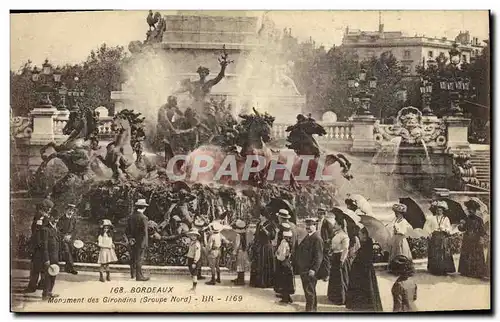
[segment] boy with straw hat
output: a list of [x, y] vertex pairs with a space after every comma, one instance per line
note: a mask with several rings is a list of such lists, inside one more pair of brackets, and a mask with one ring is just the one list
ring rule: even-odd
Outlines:
[[187, 263], [190, 273], [192, 277], [192, 281], [193, 285], [191, 290], [196, 290], [198, 274], [201, 262], [200, 263], [201, 255], [201, 245], [199, 240], [200, 234], [196, 228], [192, 228], [191, 230], [187, 232], [187, 236], [189, 237], [191, 241], [189, 247], [187, 255], [188, 260]]

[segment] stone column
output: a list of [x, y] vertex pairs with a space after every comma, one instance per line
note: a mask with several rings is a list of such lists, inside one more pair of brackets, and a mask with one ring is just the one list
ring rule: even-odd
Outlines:
[[355, 116], [352, 122], [353, 126], [352, 129], [353, 145], [350, 152], [367, 152], [371, 153], [376, 151], [376, 143], [374, 137], [374, 125], [376, 121], [375, 117], [371, 115], [358, 115], [360, 116]]
[[468, 141], [468, 127], [470, 123], [470, 119], [465, 118], [460, 116], [445, 116], [444, 120], [447, 126], [447, 149], [449, 153], [453, 153], [470, 150], [470, 145]]

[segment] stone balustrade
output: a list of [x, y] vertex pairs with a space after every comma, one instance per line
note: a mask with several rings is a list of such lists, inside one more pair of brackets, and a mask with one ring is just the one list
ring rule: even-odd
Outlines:
[[[320, 123], [325, 129], [327, 133], [323, 136], [314, 135], [318, 141], [352, 141], [352, 124], [349, 122], [337, 122], [333, 123]], [[286, 132], [286, 128], [292, 124], [285, 124], [275, 123], [272, 130], [273, 136], [277, 140], [286, 139], [288, 135], [288, 132]]]

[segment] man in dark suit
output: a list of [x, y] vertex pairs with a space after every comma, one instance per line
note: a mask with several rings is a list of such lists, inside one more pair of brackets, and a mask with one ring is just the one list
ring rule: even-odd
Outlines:
[[49, 216], [44, 219], [44, 225], [41, 231], [42, 246], [45, 278], [45, 283], [42, 295], [43, 300], [47, 300], [48, 298], [59, 297], [52, 292], [55, 284], [56, 276], [51, 276], [48, 272], [49, 266], [54, 264], [58, 266], [59, 256], [59, 248], [60, 242], [56, 225], [56, 220], [54, 216]]
[[71, 243], [76, 231], [76, 217], [74, 216], [76, 211], [76, 206], [73, 204], [68, 204], [65, 214], [60, 218], [57, 225], [60, 239], [61, 241], [61, 248], [63, 259], [65, 262], [65, 271], [75, 275], [79, 273], [74, 269], [74, 264], [72, 250], [72, 245]]
[[131, 272], [131, 278], [135, 277], [137, 281], [146, 281], [150, 278], [144, 276], [142, 270], [143, 257], [148, 246], [148, 218], [144, 214], [144, 212], [148, 206], [145, 199], [139, 199], [135, 204], [136, 208], [135, 212], [128, 219], [126, 230], [125, 232], [126, 238], [130, 246]]
[[303, 287], [306, 300], [306, 312], [313, 312], [317, 311], [317, 302], [316, 289], [317, 279], [316, 275], [323, 259], [323, 242], [318, 231], [316, 231], [316, 226], [317, 220], [312, 218], [307, 218], [305, 221], [307, 234], [297, 248], [296, 257], [297, 264]]
[[[30, 279], [28, 285], [24, 291], [24, 293], [34, 293], [37, 289], [43, 289], [45, 284], [44, 277], [44, 266], [42, 242], [42, 231], [44, 222], [44, 218], [48, 217], [54, 206], [54, 203], [48, 199], [44, 199], [37, 207], [37, 212], [31, 225], [31, 258]], [[40, 277], [40, 282], [37, 281]]]

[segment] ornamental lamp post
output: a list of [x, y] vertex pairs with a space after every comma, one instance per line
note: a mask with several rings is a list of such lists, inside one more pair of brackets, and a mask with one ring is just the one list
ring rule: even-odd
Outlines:
[[425, 116], [433, 116], [433, 113], [431, 108], [430, 107], [431, 96], [433, 88], [433, 83], [429, 81], [430, 80], [426, 77], [421, 80], [420, 91], [422, 95], [422, 114]]
[[348, 80], [348, 87], [353, 93], [349, 96], [349, 101], [355, 103], [356, 111], [356, 115], [372, 116], [370, 108], [371, 100], [374, 95], [372, 92], [376, 89], [377, 85], [377, 77], [372, 76], [367, 79], [367, 72], [365, 68], [361, 68], [358, 75], [358, 78], [350, 77]]
[[36, 87], [35, 91], [39, 99], [38, 105], [41, 107], [52, 107], [52, 102], [50, 99], [50, 95], [54, 90], [57, 86], [61, 79], [60, 69], [53, 70], [52, 66], [47, 59], [46, 59], [42, 66], [41, 73], [36, 66], [34, 68], [32, 72], [32, 80]]

